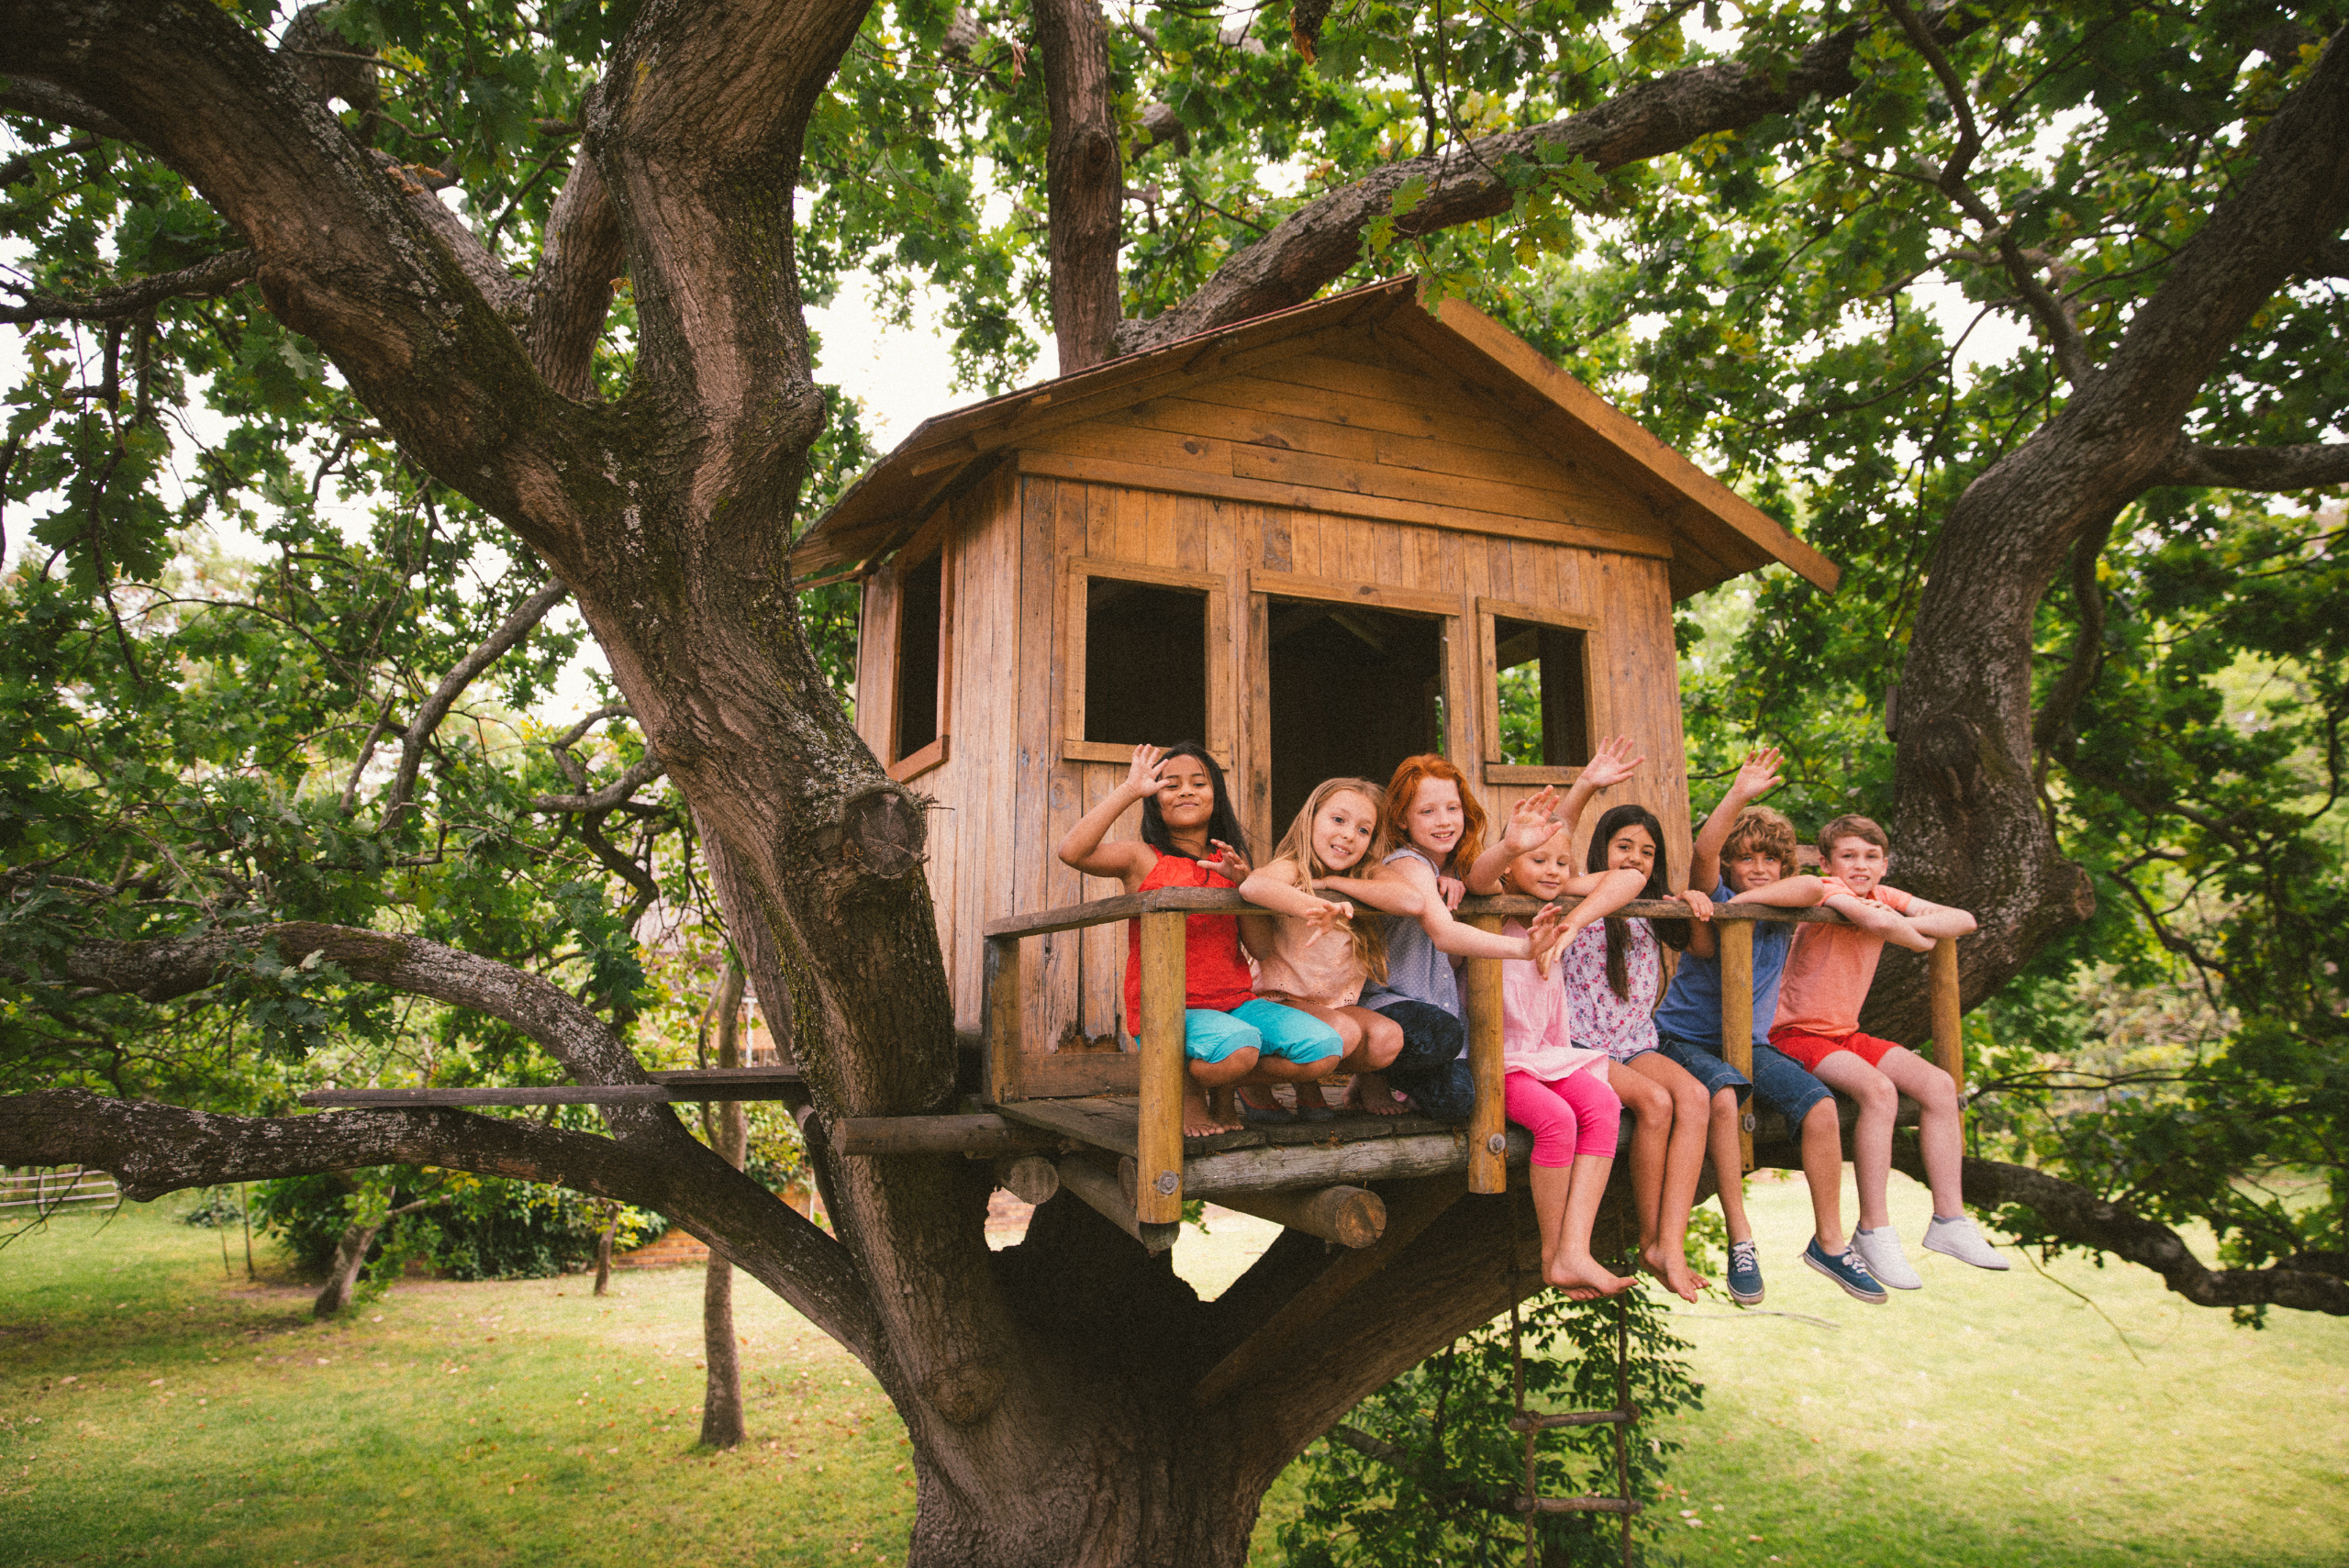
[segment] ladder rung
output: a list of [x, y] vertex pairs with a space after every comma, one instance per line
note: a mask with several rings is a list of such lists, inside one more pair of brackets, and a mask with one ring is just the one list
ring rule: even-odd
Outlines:
[[1516, 1500], [1517, 1510], [1521, 1513], [1557, 1513], [1598, 1512], [1635, 1516], [1642, 1511], [1642, 1506], [1635, 1501], [1610, 1496], [1592, 1496], [1545, 1497], [1520, 1496]]
[[1636, 1419], [1637, 1411], [1613, 1409], [1599, 1411], [1542, 1413], [1513, 1416], [1506, 1422], [1509, 1429], [1519, 1433], [1562, 1428], [1630, 1423]]

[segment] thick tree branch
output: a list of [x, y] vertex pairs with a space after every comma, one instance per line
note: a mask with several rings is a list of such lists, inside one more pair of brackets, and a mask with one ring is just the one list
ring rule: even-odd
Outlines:
[[270, 943], [289, 962], [317, 953], [356, 979], [480, 1011], [523, 1030], [559, 1061], [581, 1084], [649, 1083], [630, 1050], [596, 1017], [557, 986], [506, 964], [420, 939], [324, 923], [287, 922], [143, 941], [94, 941], [68, 950], [52, 979], [80, 987], [161, 1004], [217, 984], [227, 969]]
[[241, 285], [253, 276], [259, 259], [250, 249], [220, 254], [172, 272], [150, 275], [98, 292], [85, 300], [72, 300], [34, 292], [25, 292], [21, 304], [0, 307], [0, 323], [13, 324], [50, 320], [123, 320], [143, 315], [169, 299], [212, 297]]
[[1840, 98], [1858, 86], [1850, 61], [1867, 28], [1854, 24], [1817, 40], [1780, 72], [1726, 62], [1677, 71], [1629, 88], [1604, 105], [1548, 124], [1491, 136], [1426, 157], [1392, 162], [1289, 215], [1264, 238], [1230, 260], [1193, 297], [1152, 320], [1123, 322], [1117, 334], [1118, 351], [1130, 353], [1305, 301], [1354, 266], [1366, 226], [1390, 212], [1395, 193], [1413, 179], [1426, 182], [1427, 196], [1397, 228], [1419, 235], [1507, 212], [1517, 194], [1497, 172], [1509, 155], [1531, 158], [1551, 145], [1583, 156], [1603, 172], [1673, 151], [1707, 134], [1743, 128], [1768, 116], [1786, 113], [1813, 98]]
[[2319, 488], [2349, 484], [2349, 443], [2317, 443], [2273, 447], [2217, 447], [2180, 440], [2169, 462], [2155, 478], [2155, 484], [2232, 488], [2271, 493]]
[[[384, 815], [386, 819], [406, 808], [417, 777], [428, 740], [465, 688], [503, 654], [523, 640], [553, 606], [566, 596], [569, 590], [560, 580], [551, 580], [514, 610], [491, 636], [455, 666], [421, 706], [402, 739], [403, 754]], [[353, 783], [370, 759], [363, 753], [353, 765]]]
[[551, 387], [562, 397], [584, 401], [593, 392], [593, 355], [600, 329], [609, 312], [614, 286], [626, 264], [626, 250], [618, 212], [593, 157], [578, 156], [551, 210], [539, 266], [529, 282], [529, 320], [524, 335], [528, 352]]
[[590, 1134], [451, 1110], [355, 1111], [279, 1118], [221, 1116], [67, 1088], [0, 1098], [0, 1164], [76, 1164], [111, 1172], [128, 1195], [141, 1201], [191, 1187], [401, 1163], [465, 1171], [554, 1184], [663, 1213], [773, 1289], [862, 1358], [874, 1352], [875, 1328], [865, 1293], [843, 1248], [685, 1132], [664, 1106], [654, 1112], [670, 1133], [645, 1149]]
[[[2212, 1270], [2202, 1263], [2172, 1229], [2099, 1198], [2087, 1188], [2030, 1167], [1969, 1157], [1964, 1161], [1963, 1180], [1968, 1201], [1978, 1206], [2017, 1205], [2030, 1209], [2048, 1236], [2062, 1243], [2113, 1255], [2159, 1273], [2170, 1289], [2196, 1305], [2209, 1307], [2271, 1306], [2349, 1317], [2349, 1283], [2333, 1274], [2290, 1267]], [[1895, 1163], [1912, 1178], [1924, 1179], [1922, 1157], [1913, 1138], [1897, 1140]]]
[[79, 95], [45, 81], [13, 77], [0, 86], [0, 112], [72, 126], [111, 139], [134, 141], [138, 139], [122, 122]]
[[1048, 230], [1052, 317], [1061, 374], [1072, 373], [1111, 357], [1119, 312], [1117, 261], [1121, 228], [1123, 186], [1106, 25], [1095, 0], [1036, 0], [1036, 34], [1050, 118], [1047, 155]]

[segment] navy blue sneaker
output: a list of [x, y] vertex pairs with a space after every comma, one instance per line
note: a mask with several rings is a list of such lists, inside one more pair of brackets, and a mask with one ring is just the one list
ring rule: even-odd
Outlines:
[[1848, 1246], [1838, 1253], [1829, 1254], [1814, 1237], [1802, 1254], [1804, 1262], [1839, 1285], [1854, 1299], [1872, 1305], [1882, 1305], [1888, 1299], [1887, 1293], [1878, 1283], [1854, 1250]]
[[1732, 1301], [1742, 1305], [1754, 1305], [1763, 1301], [1765, 1289], [1755, 1243], [1750, 1240], [1731, 1242], [1729, 1252], [1728, 1273], [1728, 1290]]

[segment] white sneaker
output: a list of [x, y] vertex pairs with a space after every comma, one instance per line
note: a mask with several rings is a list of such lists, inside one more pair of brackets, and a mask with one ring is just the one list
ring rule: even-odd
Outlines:
[[1993, 1271], [2008, 1271], [2012, 1265], [1992, 1248], [1969, 1217], [1962, 1215], [1954, 1218], [1933, 1218], [1921, 1242], [1926, 1249], [1948, 1255], [1978, 1268]]
[[1888, 1225], [1872, 1229], [1855, 1229], [1851, 1241], [1870, 1273], [1882, 1285], [1901, 1290], [1921, 1289], [1923, 1282], [1906, 1260], [1899, 1237], [1894, 1228]]

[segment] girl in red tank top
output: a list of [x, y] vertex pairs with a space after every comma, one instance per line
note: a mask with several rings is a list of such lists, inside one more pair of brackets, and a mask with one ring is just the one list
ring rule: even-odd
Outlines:
[[[1129, 894], [1163, 887], [1235, 888], [1252, 869], [1236, 846], [1242, 837], [1227, 795], [1221, 770], [1199, 744], [1183, 741], [1168, 749], [1137, 746], [1126, 779], [1072, 828], [1058, 848], [1059, 859], [1085, 874], [1118, 879]], [[1253, 978], [1241, 948], [1236, 914], [1200, 914], [1186, 921], [1186, 1136], [1240, 1128], [1235, 1096], [1240, 1083], [1301, 1082], [1328, 1075], [1341, 1054], [1337, 1030], [1305, 1013], [1254, 996]], [[1130, 921], [1123, 1029], [1130, 1034], [1140, 1020], [1140, 921]], [[1105, 842], [1109, 828], [1137, 803], [1142, 805], [1142, 841]]]

